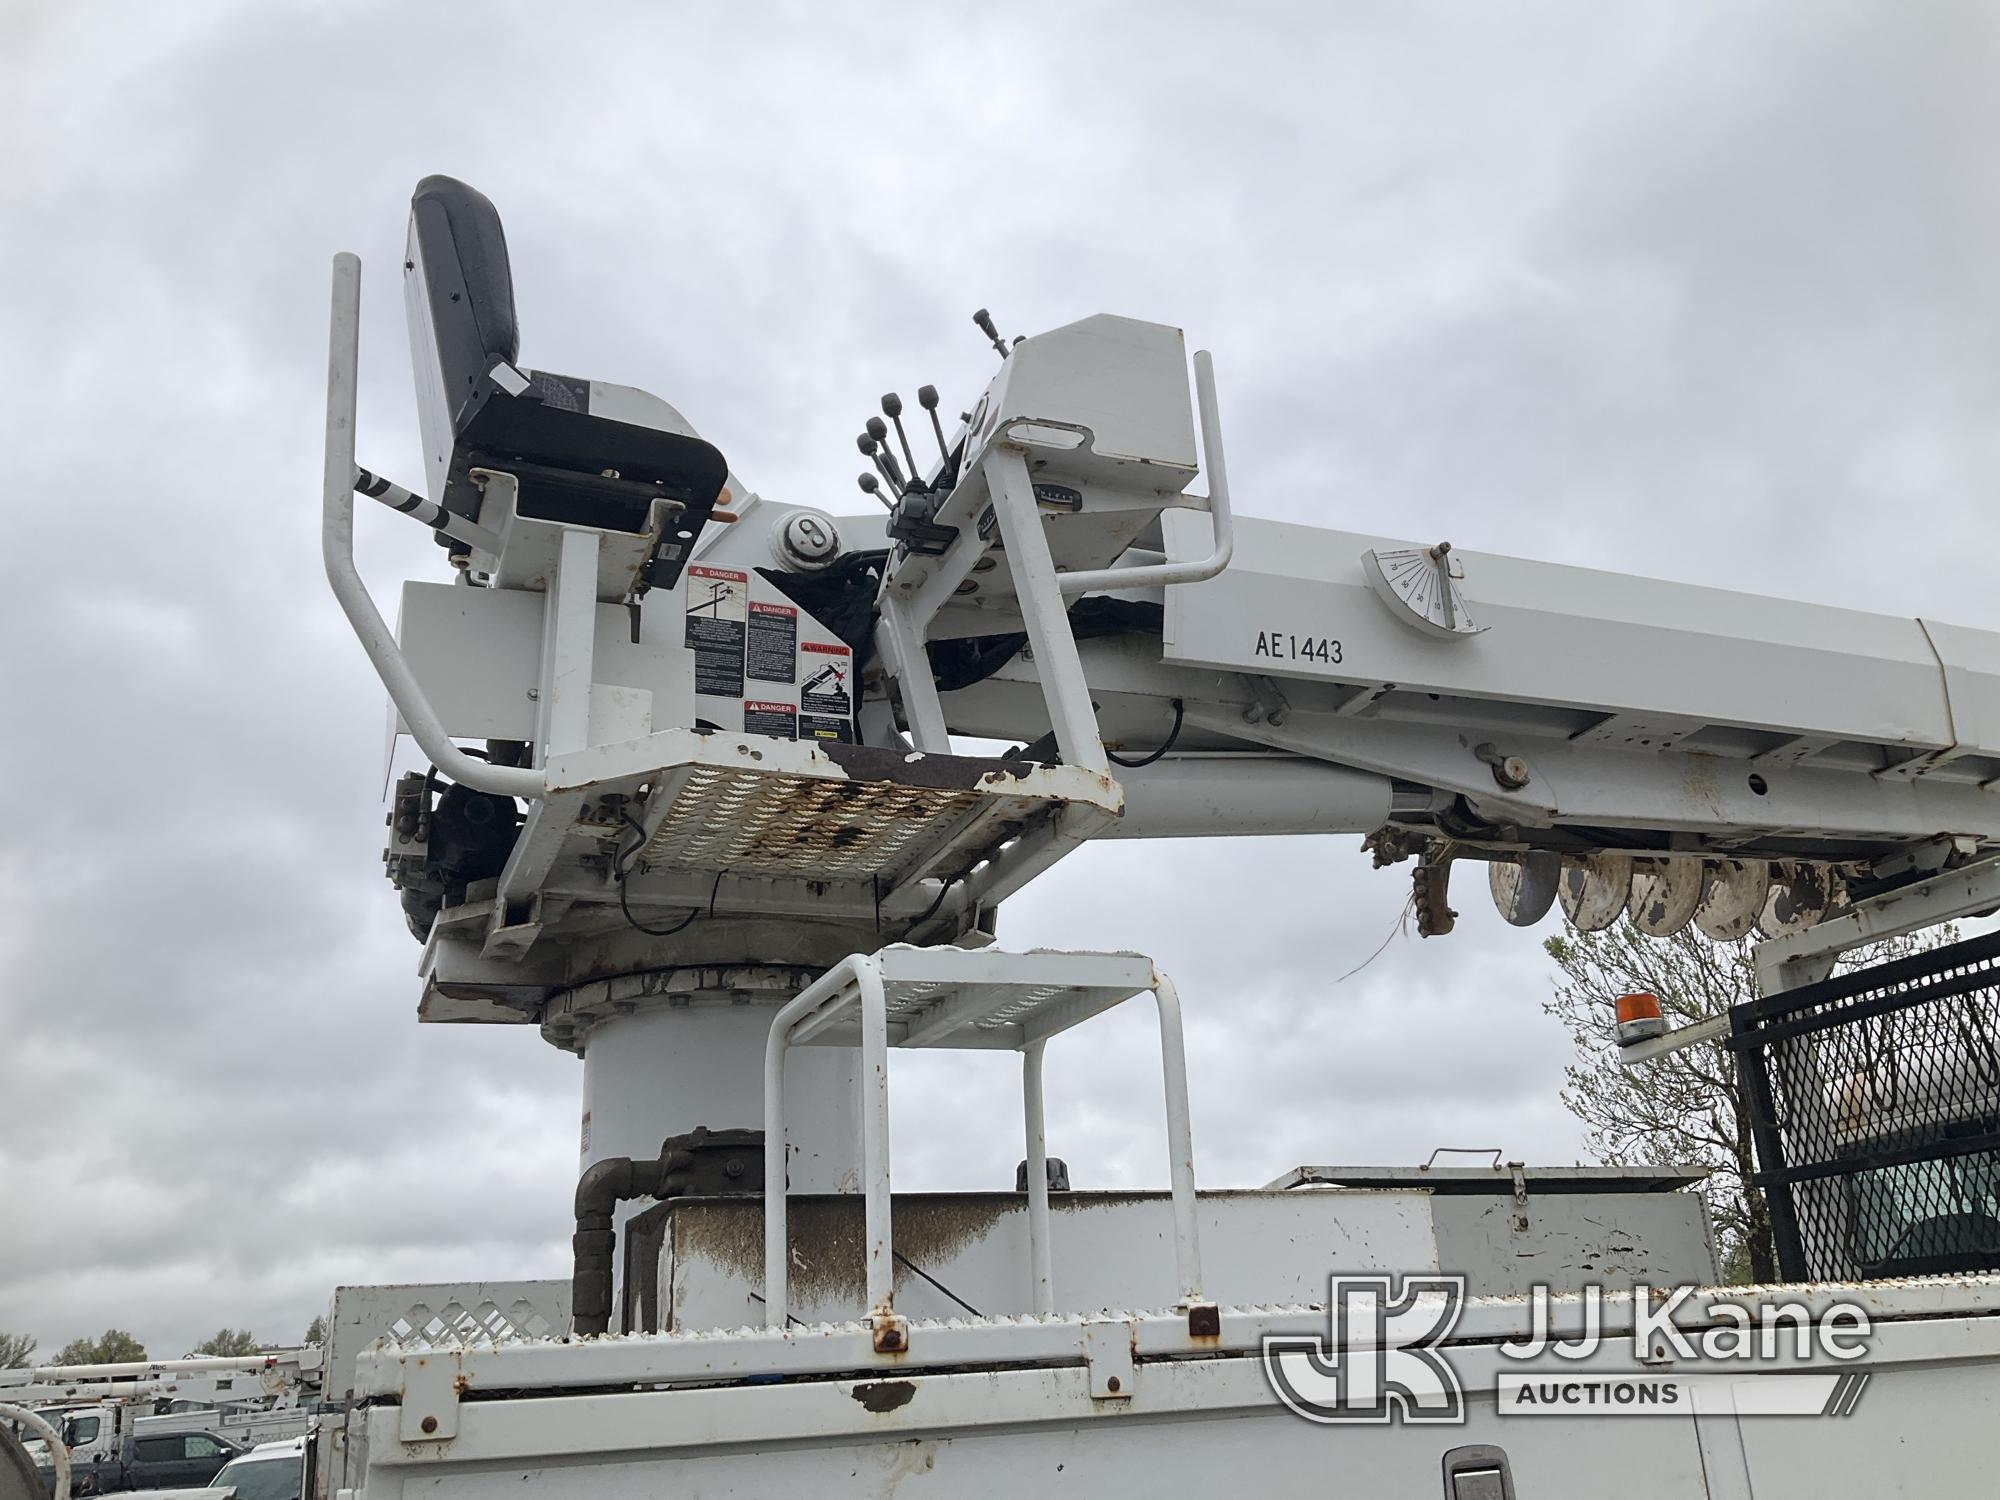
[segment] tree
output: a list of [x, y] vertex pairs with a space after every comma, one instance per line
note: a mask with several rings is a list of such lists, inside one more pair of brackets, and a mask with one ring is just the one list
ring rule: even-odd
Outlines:
[[[1734, 1055], [1720, 1038], [1685, 1048], [1628, 1071], [1618, 1062], [1614, 1003], [1620, 995], [1645, 991], [1657, 996], [1669, 1030], [1717, 1017], [1758, 993], [1753, 940], [1713, 943], [1691, 926], [1669, 940], [1649, 938], [1625, 921], [1601, 933], [1552, 936], [1543, 946], [1562, 972], [1544, 1009], [1566, 1027], [1578, 1052], [1577, 1061], [1566, 1068], [1565, 1106], [1586, 1125], [1589, 1148], [1606, 1164], [1669, 1163], [1708, 1167], [1712, 1173], [1702, 1190], [1720, 1241], [1725, 1281], [1770, 1282], [1778, 1277], [1768, 1204], [1751, 1178], [1756, 1169], [1749, 1110]], [[1947, 924], [1931, 932], [1854, 949], [1841, 960], [1841, 969], [1881, 962], [1957, 940], [1956, 929]]]
[[39, 1343], [33, 1336], [0, 1332], [0, 1369], [11, 1369], [29, 1365]]
[[261, 1344], [248, 1329], [233, 1330], [225, 1326], [195, 1347], [194, 1355], [227, 1357], [251, 1355], [260, 1352]]
[[327, 1331], [324, 1317], [317, 1314], [305, 1333], [303, 1342], [307, 1345], [324, 1345], [327, 1339]]
[[124, 1363], [145, 1361], [148, 1357], [144, 1346], [128, 1332], [110, 1327], [98, 1340], [82, 1337], [72, 1340], [59, 1352], [56, 1362], [65, 1365]]

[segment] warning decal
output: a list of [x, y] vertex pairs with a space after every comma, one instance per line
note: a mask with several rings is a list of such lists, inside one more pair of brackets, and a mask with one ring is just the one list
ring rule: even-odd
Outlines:
[[753, 679], [790, 684], [796, 680], [795, 665], [797, 650], [798, 610], [788, 606], [753, 601], [749, 606], [747, 657], [747, 676]]
[[696, 693], [717, 696], [741, 696], [744, 688], [748, 578], [747, 573], [701, 566], [690, 566], [686, 571], [687, 618], [685, 643], [694, 656]]
[[797, 739], [796, 709], [789, 703], [746, 700], [744, 704], [744, 732]]
[[801, 714], [798, 720], [798, 738], [853, 743], [854, 739], [851, 721], [846, 718], [833, 718]]
[[850, 718], [853, 712], [850, 691], [851, 651], [845, 646], [806, 641], [800, 648], [802, 679], [800, 683], [800, 710], [803, 715]]

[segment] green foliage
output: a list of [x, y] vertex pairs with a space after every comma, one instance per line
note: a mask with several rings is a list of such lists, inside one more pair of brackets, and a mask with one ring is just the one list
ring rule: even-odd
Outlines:
[[207, 1339], [198, 1344], [193, 1351], [194, 1355], [227, 1357], [257, 1354], [262, 1346], [248, 1329], [234, 1330], [224, 1326]]
[[29, 1335], [0, 1332], [0, 1369], [13, 1369], [30, 1364], [38, 1344], [37, 1338]]
[[306, 1345], [324, 1345], [327, 1340], [327, 1331], [324, 1316], [315, 1316], [305, 1333], [303, 1340]]
[[64, 1365], [125, 1363], [147, 1360], [148, 1356], [144, 1346], [127, 1331], [109, 1327], [102, 1336], [96, 1339], [82, 1337], [72, 1340], [62, 1348], [54, 1362]]
[[1723, 1284], [1736, 1285], [1756, 1283], [1760, 1278], [1756, 1275], [1747, 1241], [1740, 1239], [1726, 1246], [1721, 1260], [1720, 1277]]

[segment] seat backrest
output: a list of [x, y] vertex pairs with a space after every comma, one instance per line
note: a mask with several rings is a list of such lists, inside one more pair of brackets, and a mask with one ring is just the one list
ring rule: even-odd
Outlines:
[[513, 366], [519, 355], [519, 337], [508, 253], [500, 217], [491, 201], [467, 184], [443, 175], [423, 178], [413, 195], [405, 260], [405, 298], [431, 493], [440, 497], [455, 442], [499, 388], [491, 378], [496, 366]]

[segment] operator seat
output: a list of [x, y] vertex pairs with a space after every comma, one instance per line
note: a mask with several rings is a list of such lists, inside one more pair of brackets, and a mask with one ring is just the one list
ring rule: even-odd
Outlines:
[[722, 492], [728, 472], [722, 453], [699, 437], [630, 419], [662, 404], [626, 388], [518, 367], [519, 338], [508, 253], [500, 218], [489, 198], [447, 175], [423, 178], [413, 194], [405, 265], [405, 294], [431, 498], [457, 514], [478, 520], [483, 496], [468, 472], [475, 467], [506, 471], [519, 479], [518, 513], [549, 522], [642, 533], [652, 501], [662, 497], [680, 502], [684, 511], [648, 566], [648, 584], [671, 587]]

